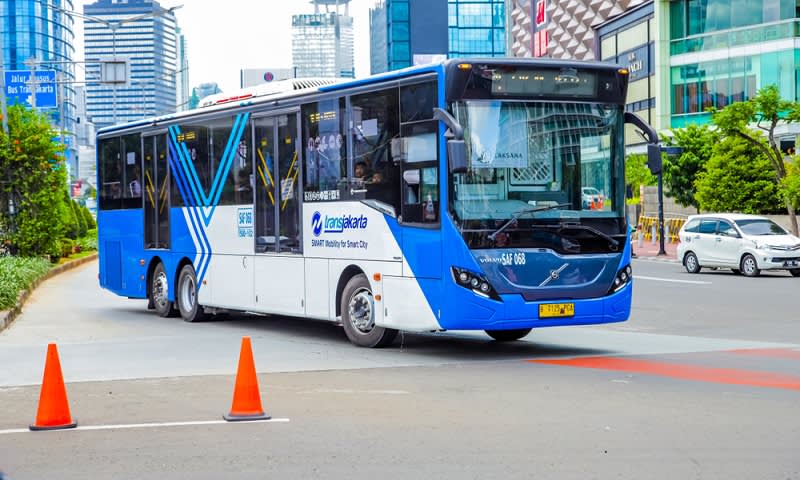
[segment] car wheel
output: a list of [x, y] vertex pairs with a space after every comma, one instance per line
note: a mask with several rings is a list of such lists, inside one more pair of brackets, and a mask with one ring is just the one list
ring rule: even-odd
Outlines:
[[693, 252], [688, 252], [684, 258], [684, 265], [688, 273], [694, 274], [700, 272], [701, 267], [696, 256]]
[[204, 320], [206, 317], [203, 307], [198, 302], [198, 292], [196, 274], [192, 265], [185, 265], [181, 270], [178, 279], [178, 285], [176, 295], [176, 300], [182, 319], [187, 322], [196, 322]]
[[796, 269], [791, 269], [789, 270], [790, 274], [794, 277], [800, 277], [800, 268], [794, 268]]
[[169, 280], [162, 262], [156, 265], [151, 278], [149, 296], [149, 303], [152, 303], [154, 309], [159, 316], [164, 317], [171, 317], [176, 315], [177, 311], [174, 306], [173, 302], [169, 300]]
[[397, 334], [397, 330], [381, 327], [375, 325], [375, 303], [367, 276], [360, 274], [350, 279], [343, 292], [341, 301], [342, 323], [348, 339], [355, 345], [369, 348], [387, 346], [393, 341]]
[[740, 264], [740, 268], [743, 274], [748, 277], [755, 277], [760, 274], [760, 270], [757, 266], [756, 260], [754, 256], [750, 254], [747, 254], [742, 257]]
[[531, 327], [526, 329], [500, 330], [484, 330], [488, 335], [494, 339], [499, 342], [507, 342], [519, 340], [527, 335], [532, 331]]

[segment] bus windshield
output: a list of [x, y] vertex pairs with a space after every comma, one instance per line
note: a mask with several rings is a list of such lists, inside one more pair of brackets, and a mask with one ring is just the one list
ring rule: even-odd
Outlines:
[[[452, 109], [459, 123], [463, 126], [468, 158], [468, 172], [451, 175], [451, 211], [471, 248], [522, 247], [548, 247], [564, 252], [604, 251], [610, 245], [598, 231], [607, 237], [624, 234], [624, 164], [622, 140], [623, 114], [621, 106], [612, 104], [501, 100], [467, 100], [453, 102]], [[499, 235], [494, 231], [510, 221]]]

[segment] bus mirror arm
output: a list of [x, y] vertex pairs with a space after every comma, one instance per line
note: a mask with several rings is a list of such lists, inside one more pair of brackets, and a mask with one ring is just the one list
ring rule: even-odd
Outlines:
[[452, 137], [447, 140], [447, 150], [448, 162], [450, 173], [466, 173], [468, 169], [466, 149], [465, 142], [463, 138], [463, 128], [453, 116], [445, 110], [438, 108], [433, 109], [434, 118], [443, 122], [450, 130]]
[[455, 140], [463, 140], [463, 128], [458, 122], [450, 113], [443, 109], [437, 107], [433, 109], [433, 118], [442, 121], [449, 128]]
[[661, 142], [658, 135], [654, 128], [648, 124], [633, 112], [624, 112], [624, 119], [625, 123], [629, 123], [641, 129], [641, 134], [649, 144], [657, 145]]

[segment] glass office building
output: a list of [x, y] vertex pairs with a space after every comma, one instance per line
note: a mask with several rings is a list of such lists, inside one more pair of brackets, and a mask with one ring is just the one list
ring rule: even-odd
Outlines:
[[448, 0], [449, 57], [473, 56], [496, 57], [507, 55], [505, 0]]
[[63, 12], [73, 10], [73, 0], [2, 0], [0, 4], [0, 47], [2, 51], [3, 66], [6, 71], [23, 70], [29, 72], [34, 65], [36, 70], [55, 70], [58, 82], [56, 86], [56, 106], [47, 108], [37, 107], [41, 110], [47, 112], [55, 128], [64, 130], [63, 140], [67, 147], [66, 155], [71, 175], [76, 175], [75, 115], [76, 108], [74, 84], [75, 76], [74, 53], [74, 19]]
[[731, 103], [752, 98], [759, 89], [770, 84], [777, 85], [783, 98], [790, 100], [800, 100], [800, 74], [800, 33], [798, 21], [798, 3], [794, 0], [676, 0], [664, 4], [662, 13], [668, 15], [669, 40], [669, 70], [668, 74], [670, 126], [676, 128], [692, 123], [705, 123], [710, 121], [709, 107], [722, 108]]
[[[353, 19], [349, 14], [348, 7], [349, 0], [312, 0], [316, 13], [292, 15], [292, 58], [297, 77], [353, 78], [355, 74], [354, 67], [354, 42]], [[343, 12], [338, 11], [340, 6], [344, 7]], [[320, 11], [324, 5], [325, 11]]]
[[370, 10], [371, 54], [371, 70], [372, 74], [409, 67], [413, 65], [432, 63], [447, 58], [449, 49], [448, 42], [448, 6], [445, 0], [434, 2], [427, 0], [381, 0]]
[[[123, 123], [176, 111], [178, 58], [177, 23], [174, 14], [165, 10], [158, 2], [149, 0], [100, 0], [84, 6], [84, 14], [90, 18], [84, 18], [85, 50], [87, 89], [87, 108], [90, 118], [98, 128], [117, 123]], [[130, 75], [127, 84], [115, 86], [92, 81], [100, 78], [100, 60], [115, 57], [130, 59]], [[134, 21], [125, 20], [140, 17]]]

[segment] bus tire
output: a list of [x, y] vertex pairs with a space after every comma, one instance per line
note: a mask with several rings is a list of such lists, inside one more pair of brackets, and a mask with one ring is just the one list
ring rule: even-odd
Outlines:
[[189, 322], [198, 322], [207, 318], [203, 308], [198, 302], [198, 291], [196, 274], [192, 265], [188, 264], [181, 269], [179, 274], [175, 298], [180, 314], [184, 321]]
[[344, 289], [341, 300], [342, 323], [348, 339], [355, 345], [370, 348], [387, 346], [392, 343], [398, 332], [397, 330], [376, 326], [374, 322], [375, 316], [375, 306], [370, 284], [365, 274], [359, 274], [350, 279]]
[[525, 329], [499, 330], [485, 330], [486, 333], [495, 340], [499, 342], [507, 342], [519, 340], [527, 335], [531, 332], [532, 328], [527, 328]]
[[168, 299], [169, 295], [169, 281], [163, 263], [159, 262], [154, 269], [150, 283], [149, 302], [152, 302], [153, 308], [160, 317], [172, 317], [176, 315], [177, 311], [174, 306], [174, 303]]

